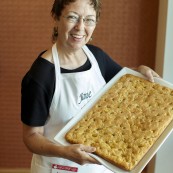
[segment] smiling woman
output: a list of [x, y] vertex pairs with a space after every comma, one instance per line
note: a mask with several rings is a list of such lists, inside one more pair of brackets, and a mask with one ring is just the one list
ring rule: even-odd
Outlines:
[[57, 14], [52, 12], [53, 17], [55, 15], [55, 24], [57, 27], [58, 38], [57, 39], [57, 47], [64, 52], [71, 49], [77, 49], [77, 50], [87, 43], [91, 37], [92, 34], [95, 28], [97, 16], [96, 17], [96, 13], [89, 0], [86, 4], [86, 1], [76, 1], [67, 6], [63, 10], [61, 16], [56, 16], [56, 15]]
[[[96, 21], [98, 20], [100, 7], [100, 1], [96, 0], [87, 0], [85, 1], [77, 0], [73, 2], [56, 0], [52, 9], [52, 15], [55, 20], [55, 25], [57, 29], [55, 44], [48, 50], [40, 55], [22, 81], [22, 115], [23, 127], [24, 141], [29, 150], [34, 153], [32, 161], [31, 172], [36, 173], [47, 173], [54, 169], [52, 165], [57, 164], [63, 167], [74, 168], [83, 173], [90, 171], [104, 172], [106, 168], [100, 165], [96, 165], [97, 161], [88, 155], [88, 152], [94, 152], [96, 148], [82, 145], [74, 145], [66, 147], [53, 143], [53, 139], [57, 132], [83, 107], [106, 83], [104, 78], [101, 72], [97, 61], [94, 55], [95, 53], [108, 59], [106, 60], [114, 69], [115, 74], [122, 68], [110, 59], [102, 50], [93, 46], [86, 46], [91, 37], [96, 26]], [[46, 92], [51, 91], [50, 98], [47, 97], [45, 91], [41, 89], [46, 87]], [[68, 2], [67, 4], [61, 4], [59, 9], [58, 4]], [[81, 166], [86, 163], [91, 163], [88, 165]], [[40, 69], [43, 69], [42, 64], [44, 67], [44, 71]], [[32, 99], [28, 97], [32, 95]], [[32, 100], [36, 100], [31, 102], [28, 100]], [[40, 88], [40, 84], [43, 86]]]
[[[38, 57], [34, 62], [29, 70], [23, 78], [21, 91], [22, 95], [21, 99], [21, 118], [23, 125], [23, 140], [26, 146], [33, 154], [31, 168], [31, 173], [49, 173], [55, 171], [55, 169], [60, 169], [62, 173], [66, 171], [59, 168], [64, 168], [72, 170], [77, 170], [81, 173], [86, 173], [90, 172], [95, 173], [103, 173], [101, 172], [113, 173], [105, 167], [99, 164], [98, 161], [91, 157], [88, 153], [92, 153], [95, 152], [96, 148], [78, 144], [67, 146], [61, 146], [54, 142], [54, 137], [65, 125], [73, 117], [91, 100], [93, 96], [97, 94], [122, 68], [119, 64], [112, 60], [113, 59], [101, 49], [93, 45], [88, 44], [96, 27], [96, 25], [100, 15], [100, 0], [68, 0], [64, 1], [60, 0], [55, 0], [52, 10], [52, 14], [54, 21], [55, 28], [54, 39], [54, 43], [51, 48], [40, 53]], [[138, 70], [150, 80], [153, 81], [153, 77], [158, 76], [151, 68], [144, 66], [139, 66]]]
[[[15, 1], [8, 0], [4, 1], [0, 1], [0, 7], [1, 13], [0, 21], [1, 25], [0, 30], [0, 71], [0, 94], [1, 124], [0, 128], [1, 134], [0, 146], [3, 148], [0, 152], [0, 168], [30, 168], [31, 154], [25, 147], [22, 140], [22, 131], [20, 117], [20, 101], [21, 97], [20, 88], [21, 79], [37, 56], [40, 51], [48, 50], [47, 48], [51, 47], [51, 33], [55, 23], [53, 23], [50, 14], [53, 1], [47, 0], [26, 1], [20, 0]], [[101, 48], [109, 54], [115, 61], [124, 66], [131, 67], [135, 67], [141, 64], [146, 64], [153, 68], [155, 60], [155, 44], [157, 29], [158, 6], [159, 2], [158, 0], [148, 1], [142, 1], [136, 0], [130, 1], [110, 0], [108, 1], [102, 0], [102, 6], [101, 17], [97, 23], [96, 28], [92, 36], [93, 39], [89, 43]], [[44, 69], [40, 76], [45, 76], [44, 70]], [[100, 67], [106, 65], [103, 62]], [[85, 81], [83, 79], [83, 85], [86, 85]], [[49, 78], [53, 76], [51, 72]], [[52, 95], [49, 91], [47, 95]], [[47, 79], [47, 84], [49, 83]]]
[[[83, 19], [82, 22], [85, 26], [90, 26], [95, 26], [97, 21], [98, 21], [100, 14], [101, 2], [96, 0], [97, 1], [88, 1], [87, 6], [88, 4], [88, 7], [84, 5], [86, 4], [84, 2], [82, 7], [80, 3], [80, 6], [78, 6], [77, 2], [73, 1], [75, 3], [72, 5], [76, 6], [74, 8], [69, 6], [69, 10], [68, 8], [66, 8], [63, 13], [62, 10], [63, 8], [64, 10], [64, 6], [69, 4], [70, 1], [64, 2], [59, 1], [55, 1], [52, 10], [52, 15], [56, 22], [60, 21], [61, 15], [63, 16], [62, 17], [66, 18], [69, 23], [72, 23], [77, 26], [81, 24], [81, 19]], [[58, 32], [58, 22], [57, 25], [55, 24], [56, 25], [55, 28], [53, 35], [53, 40], [55, 41], [57, 40]], [[80, 14], [87, 14], [87, 16], [80, 16]], [[87, 10], [92, 10], [88, 13]], [[90, 6], [92, 6], [92, 9], [90, 9]], [[77, 7], [77, 11], [75, 10]], [[95, 27], [93, 27], [94, 30]], [[62, 12], [63, 14], [61, 14]], [[89, 6], [89, 9], [88, 8]]]

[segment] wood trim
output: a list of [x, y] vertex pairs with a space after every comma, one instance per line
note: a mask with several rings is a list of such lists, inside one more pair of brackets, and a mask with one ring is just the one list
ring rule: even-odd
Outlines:
[[154, 173], [155, 171], [155, 166], [156, 158], [156, 154], [150, 161], [147, 166], [147, 172], [145, 173]]

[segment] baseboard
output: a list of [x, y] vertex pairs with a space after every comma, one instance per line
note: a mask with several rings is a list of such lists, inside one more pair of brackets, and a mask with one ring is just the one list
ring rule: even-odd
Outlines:
[[5, 169], [0, 168], [0, 173], [30, 173], [30, 170], [28, 169], [18, 169], [20, 168], [7, 169], [3, 168]]

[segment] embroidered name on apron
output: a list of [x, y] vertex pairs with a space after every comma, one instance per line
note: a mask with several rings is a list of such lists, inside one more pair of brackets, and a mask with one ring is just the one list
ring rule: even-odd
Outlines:
[[52, 173], [69, 173], [78, 172], [78, 168], [76, 167], [67, 166], [55, 164], [52, 164]]
[[86, 93], [81, 93], [79, 97], [79, 101], [78, 104], [81, 104], [81, 102], [88, 99], [92, 97], [92, 92], [90, 91]]

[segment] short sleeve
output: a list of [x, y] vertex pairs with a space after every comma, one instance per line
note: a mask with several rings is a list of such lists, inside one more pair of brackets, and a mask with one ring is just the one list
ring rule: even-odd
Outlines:
[[42, 58], [38, 58], [33, 64], [31, 68], [24, 77], [22, 81], [21, 88], [21, 121], [25, 124], [29, 125], [30, 126], [41, 126], [45, 125], [46, 122], [49, 115], [49, 111], [54, 92], [55, 80], [55, 76], [54, 65]]
[[45, 123], [47, 119], [49, 112], [48, 103], [48, 99], [46, 96], [44, 89], [37, 83], [29, 77], [27, 75], [22, 82], [21, 97], [21, 119], [23, 123], [28, 125], [31, 126], [43, 126]]

